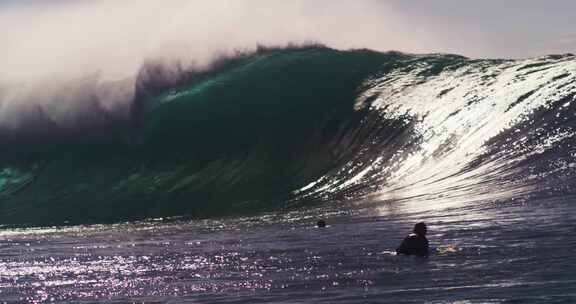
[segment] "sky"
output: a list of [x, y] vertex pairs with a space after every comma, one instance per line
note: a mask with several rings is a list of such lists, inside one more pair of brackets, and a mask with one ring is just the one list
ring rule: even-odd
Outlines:
[[576, 1], [566, 0], [547, 1], [533, 0], [492, 0], [474, 1], [452, 0], [435, 1], [397, 0], [155, 0], [0, 0], [0, 81], [21, 81], [52, 77], [69, 77], [96, 72], [107, 78], [120, 78], [135, 74], [145, 58], [164, 58], [194, 63], [201, 66], [217, 56], [238, 49], [251, 49], [257, 44], [281, 45], [290, 42], [319, 41], [337, 49], [368, 48], [382, 51], [395, 50], [416, 53], [454, 53], [476, 58], [518, 58], [570, 52], [576, 53]]

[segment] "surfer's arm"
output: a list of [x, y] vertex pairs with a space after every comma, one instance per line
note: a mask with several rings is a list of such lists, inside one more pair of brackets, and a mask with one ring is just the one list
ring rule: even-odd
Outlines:
[[410, 237], [406, 237], [402, 242], [398, 248], [396, 249], [396, 253], [399, 254], [407, 254], [407, 250], [409, 238]]

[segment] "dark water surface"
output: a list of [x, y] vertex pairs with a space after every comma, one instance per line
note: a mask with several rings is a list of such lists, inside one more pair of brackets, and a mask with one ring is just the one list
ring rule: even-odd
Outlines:
[[[4, 229], [0, 231], [0, 300], [5, 302], [42, 303], [46, 302], [119, 303], [129, 302], [184, 303], [574, 303], [576, 299], [576, 239], [575, 232], [576, 208], [569, 202], [534, 202], [528, 203], [455, 208], [451, 207], [429, 212], [408, 204], [384, 205], [363, 209], [356, 206], [349, 212], [328, 208], [246, 218], [199, 221], [154, 221], [109, 225], [50, 228]], [[429, 238], [435, 253], [428, 259], [399, 256], [393, 254], [394, 249], [415, 222], [422, 220], [429, 224]], [[320, 217], [327, 217], [329, 226], [323, 229], [314, 227], [315, 220]]]

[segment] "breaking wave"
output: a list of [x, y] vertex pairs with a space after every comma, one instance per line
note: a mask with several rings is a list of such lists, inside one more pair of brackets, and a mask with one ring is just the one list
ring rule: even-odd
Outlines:
[[82, 113], [66, 125], [56, 123], [43, 107], [26, 107], [23, 122], [16, 128], [0, 130], [3, 146], [0, 164], [0, 223], [7, 224], [93, 223], [170, 216], [206, 217], [235, 215], [336, 202], [364, 200], [375, 201], [422, 200], [422, 204], [466, 202], [492, 202], [550, 197], [564, 199], [575, 194], [576, 140], [576, 57], [569, 54], [521, 60], [474, 60], [455, 55], [411, 55], [394, 52], [382, 53], [367, 50], [339, 51], [321, 47], [268, 49], [217, 62], [210, 69], [199, 72], [183, 68], [169, 69], [159, 64], [145, 64], [135, 81], [118, 82], [108, 85], [132, 100], [127, 106], [110, 107], [103, 101], [118, 94], [93, 93], [85, 78], [72, 95], [83, 102]]

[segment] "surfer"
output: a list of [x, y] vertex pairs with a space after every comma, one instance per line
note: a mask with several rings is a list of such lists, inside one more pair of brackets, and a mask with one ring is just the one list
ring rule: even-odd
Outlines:
[[317, 221], [317, 227], [320, 228], [325, 228], [326, 226], [326, 222], [323, 220], [321, 219]]
[[405, 238], [400, 245], [396, 250], [396, 254], [413, 255], [424, 257], [428, 257], [429, 253], [429, 243], [426, 237], [427, 229], [426, 224], [422, 222], [415, 224], [412, 233]]

